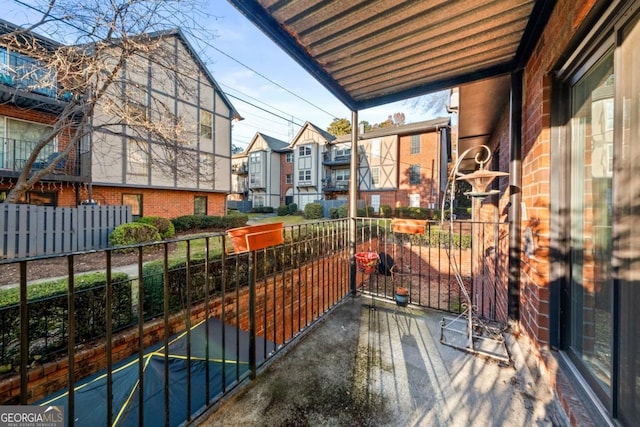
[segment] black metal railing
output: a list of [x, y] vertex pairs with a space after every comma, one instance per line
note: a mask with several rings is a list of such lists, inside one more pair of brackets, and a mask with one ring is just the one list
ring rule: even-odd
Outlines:
[[358, 286], [366, 293], [393, 301], [397, 287], [407, 288], [409, 304], [445, 311], [459, 313], [463, 311], [466, 305], [459, 284], [458, 277], [472, 298], [478, 314], [487, 319], [506, 321], [506, 296], [500, 294], [500, 289], [507, 288], [496, 283], [499, 269], [506, 268], [508, 224], [476, 221], [426, 221], [425, 230], [417, 234], [393, 231], [391, 219], [358, 218], [358, 252], [375, 252], [380, 257], [377, 272], [359, 278]]
[[[255, 375], [257, 368], [349, 294], [348, 221], [343, 219], [285, 227], [284, 244], [252, 252], [229, 253], [226, 235], [218, 233], [160, 243], [159, 259], [146, 261], [149, 245], [127, 247], [137, 261], [123, 273], [113, 266], [122, 249], [0, 262], [0, 269], [18, 269], [17, 282], [0, 288], [0, 364], [4, 371], [0, 375], [1, 404], [48, 404], [65, 406], [69, 425], [95, 422], [96, 411], [101, 414], [101, 422], [110, 424], [125, 417], [132, 417], [132, 424], [180, 424], [217, 401], [247, 377]], [[68, 265], [64, 277], [34, 283], [29, 281], [29, 273], [41, 263]], [[90, 254], [96, 271], [88, 275], [75, 272]], [[135, 379], [136, 390], [120, 391], [123, 376]], [[96, 391], [108, 407], [95, 409]], [[150, 402], [145, 388], [159, 390], [154, 395], [159, 401]], [[140, 398], [120, 401], [120, 397], [134, 395]], [[180, 403], [169, 397], [174, 393], [180, 394]], [[164, 413], [149, 409], [159, 404]], [[91, 392], [87, 393], [86, 381], [91, 381]], [[133, 405], [124, 411], [120, 405]]]
[[[375, 271], [350, 277], [350, 220], [342, 219], [284, 227], [284, 243], [256, 251], [234, 253], [225, 234], [215, 233], [163, 242], [101, 251], [0, 262], [0, 272], [17, 271], [15, 282], [0, 288], [0, 404], [41, 404], [65, 406], [67, 424], [116, 424], [128, 416], [132, 425], [180, 424], [189, 421], [237, 387], [245, 379], [254, 377], [258, 368], [354, 291], [377, 298], [393, 300], [396, 287], [407, 287], [409, 304], [461, 313], [464, 303], [455, 275], [459, 275], [482, 315], [500, 317], [502, 298], [495, 274], [507, 262], [504, 248], [507, 224], [476, 222], [427, 222], [420, 234], [398, 232], [386, 218], [359, 218], [355, 219], [356, 252], [374, 252], [380, 259]], [[36, 283], [30, 281], [31, 272], [52, 261], [66, 267], [64, 277]], [[124, 249], [132, 251], [133, 264], [125, 268], [113, 267]], [[90, 255], [93, 260], [91, 276], [77, 272]], [[107, 402], [106, 407], [96, 408], [96, 402]], [[155, 254], [157, 259], [149, 261], [149, 254]], [[119, 389], [129, 383], [132, 389]]]
[[[0, 137], [0, 169], [18, 172], [22, 171], [25, 165], [27, 160], [38, 144], [38, 141], [30, 141], [7, 138]], [[90, 159], [88, 155], [76, 156], [77, 151], [73, 149], [67, 158], [58, 161], [53, 173], [74, 176], [86, 176], [80, 173], [88, 174], [88, 162]], [[42, 169], [48, 166], [55, 156], [57, 156], [58, 150], [52, 143], [43, 148], [39, 154], [37, 159], [32, 166], [32, 170]]]
[[28, 91], [54, 98], [58, 97], [57, 78], [54, 70], [46, 67], [39, 61], [17, 52], [10, 52], [6, 56], [6, 48], [0, 48], [0, 58], [6, 58], [6, 62], [0, 63], [0, 83], [9, 86], [13, 86]]

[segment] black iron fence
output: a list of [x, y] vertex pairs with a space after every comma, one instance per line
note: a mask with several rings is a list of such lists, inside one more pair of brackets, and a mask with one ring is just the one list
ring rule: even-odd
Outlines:
[[[284, 228], [284, 244], [256, 251], [234, 253], [225, 234], [216, 233], [140, 246], [109, 250], [0, 262], [0, 269], [17, 269], [16, 282], [0, 288], [0, 404], [51, 404], [64, 406], [69, 425], [114, 424], [179, 424], [192, 419], [248, 378], [254, 377], [259, 367], [348, 295], [394, 299], [397, 288], [407, 287], [409, 303], [459, 313], [463, 304], [455, 277], [457, 273], [472, 294], [484, 299], [495, 307], [501, 301], [491, 271], [496, 271], [502, 263], [501, 242], [505, 225], [458, 221], [451, 226], [436, 222], [426, 222], [419, 233], [394, 228], [391, 219], [356, 219], [356, 253], [370, 252], [380, 259], [372, 272], [351, 275], [349, 219], [303, 224]], [[51, 265], [52, 259], [66, 268], [60, 279], [34, 283], [29, 280], [40, 264]], [[90, 256], [93, 261], [91, 275], [77, 272]], [[117, 268], [124, 257], [133, 257], [133, 264]], [[96, 409], [97, 402], [106, 402]]]

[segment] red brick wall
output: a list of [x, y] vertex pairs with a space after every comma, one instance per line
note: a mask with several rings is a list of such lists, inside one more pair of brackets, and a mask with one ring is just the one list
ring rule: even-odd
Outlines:
[[[398, 171], [399, 175], [397, 196], [395, 202], [392, 206], [409, 206], [409, 194], [416, 193], [420, 193], [420, 199], [421, 207], [427, 208], [431, 202], [437, 207], [438, 203], [439, 187], [439, 133], [434, 131], [420, 135], [420, 152], [416, 154], [411, 154], [411, 135], [399, 136], [399, 162]], [[415, 164], [420, 164], [420, 170], [421, 180], [420, 184], [411, 184], [409, 177], [409, 168]]]
[[[93, 185], [92, 198], [102, 205], [118, 205], [122, 204], [122, 194], [142, 194], [143, 203], [143, 216], [159, 216], [167, 218], [174, 218], [184, 215], [190, 215], [194, 213], [194, 196], [206, 196], [208, 204], [207, 211], [208, 215], [224, 216], [226, 212], [226, 194], [190, 191], [170, 190], [143, 188], [109, 187]], [[81, 201], [88, 198], [87, 190], [84, 186], [81, 190]]]
[[281, 172], [280, 179], [280, 204], [283, 205], [285, 204], [285, 199], [287, 191], [293, 187], [293, 184], [286, 184], [286, 174], [293, 174], [293, 162], [289, 163], [286, 162], [286, 154], [281, 154], [280, 159]]
[[[538, 349], [547, 349], [549, 342], [549, 236], [550, 224], [549, 197], [551, 189], [550, 160], [550, 130], [551, 86], [550, 71], [566, 49], [572, 37], [594, 2], [590, 0], [559, 0], [549, 21], [524, 71], [522, 125], [522, 188], [523, 218], [521, 224], [522, 242], [526, 231], [533, 236], [534, 252], [530, 258], [523, 254], [521, 264], [520, 304], [521, 326]], [[504, 110], [493, 146], [498, 149], [500, 169], [507, 172], [510, 149], [508, 127], [508, 109]], [[500, 260], [499, 274], [503, 289], [500, 293], [500, 298], [506, 298], [507, 260]], [[505, 219], [508, 192], [504, 192], [498, 204], [501, 220]], [[502, 191], [507, 187], [504, 178], [499, 186]], [[488, 206], [484, 214], [489, 215]]]

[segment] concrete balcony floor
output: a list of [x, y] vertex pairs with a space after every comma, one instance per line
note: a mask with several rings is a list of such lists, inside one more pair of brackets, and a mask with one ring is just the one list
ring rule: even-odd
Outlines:
[[507, 342], [514, 361], [513, 366], [505, 367], [495, 361], [463, 352], [439, 343], [440, 323], [444, 313], [410, 307], [399, 307], [392, 303], [376, 300], [373, 305], [370, 296], [362, 295], [346, 300], [304, 334], [297, 343], [277, 358], [253, 381], [198, 419], [195, 424], [203, 426], [504, 426], [567, 425], [568, 421], [547, 383], [533, 376], [524, 363], [524, 356], [516, 340], [509, 336]]

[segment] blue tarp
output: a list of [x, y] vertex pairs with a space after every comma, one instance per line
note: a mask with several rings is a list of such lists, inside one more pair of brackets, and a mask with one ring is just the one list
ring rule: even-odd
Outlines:
[[[249, 370], [249, 334], [233, 326], [225, 325], [218, 319], [211, 318], [206, 322], [202, 322], [192, 328], [190, 334], [190, 368], [187, 358], [187, 332], [172, 337], [168, 345], [169, 393], [169, 417], [171, 426], [178, 426], [187, 420], [187, 369], [191, 371], [191, 415], [206, 407], [206, 364], [209, 368], [209, 389], [211, 399], [222, 394], [223, 375], [227, 388], [231, 386]], [[137, 354], [114, 365], [112, 372], [113, 384], [113, 418], [115, 426], [138, 426], [139, 414], [139, 358]], [[165, 346], [161, 344], [147, 349], [143, 358], [144, 420], [145, 426], [165, 425]], [[107, 376], [105, 371], [79, 381], [74, 388], [75, 426], [91, 426], [104, 425], [107, 419]], [[65, 407], [65, 421], [70, 416], [67, 406], [69, 392], [65, 390], [42, 401], [39, 405], [59, 405]], [[265, 340], [256, 337], [257, 363], [261, 364]], [[207, 333], [204, 324], [208, 324], [209, 357], [206, 358]], [[274, 350], [273, 342], [266, 341], [267, 353]], [[222, 336], [223, 331], [225, 344], [223, 356]]]

